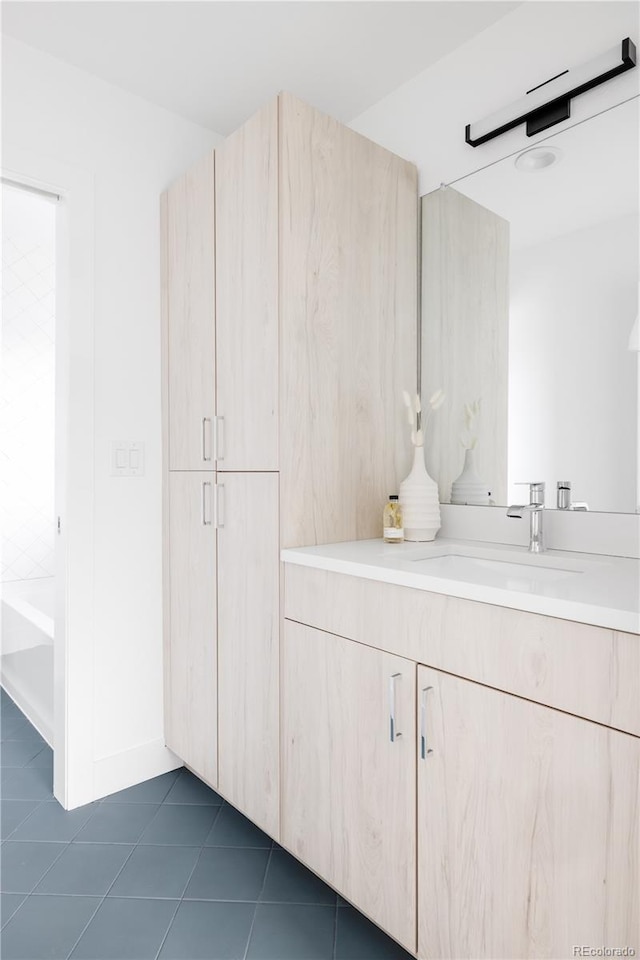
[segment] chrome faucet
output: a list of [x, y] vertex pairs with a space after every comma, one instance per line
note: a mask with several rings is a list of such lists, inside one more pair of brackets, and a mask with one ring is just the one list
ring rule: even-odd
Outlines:
[[531, 482], [527, 484], [530, 489], [529, 504], [508, 506], [507, 516], [513, 518], [522, 518], [525, 512], [529, 512], [530, 522], [530, 536], [529, 551], [533, 553], [539, 553], [544, 551], [543, 518], [545, 503], [545, 482]]
[[589, 507], [588, 503], [581, 501], [572, 501], [571, 496], [571, 481], [557, 481], [557, 510], [588, 511]]

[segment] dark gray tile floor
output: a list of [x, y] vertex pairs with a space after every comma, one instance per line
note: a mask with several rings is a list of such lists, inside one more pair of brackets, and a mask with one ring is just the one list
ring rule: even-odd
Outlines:
[[0, 810], [1, 814], [0, 881], [0, 956], [5, 960], [223, 960], [408, 960], [404, 951], [232, 807], [186, 770], [169, 773], [77, 810], [65, 812], [52, 795], [52, 752], [4, 691], [0, 691]]

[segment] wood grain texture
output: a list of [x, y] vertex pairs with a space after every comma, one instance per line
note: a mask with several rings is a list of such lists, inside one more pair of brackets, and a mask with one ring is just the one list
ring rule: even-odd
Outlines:
[[[165, 646], [167, 690], [165, 696], [165, 743], [195, 772], [213, 786], [217, 786], [216, 541], [214, 525], [203, 525], [203, 495], [206, 495], [206, 507], [209, 518], [215, 474], [211, 472], [173, 472], [169, 476], [170, 518], [169, 522], [170, 630]], [[203, 494], [203, 483], [212, 484]]]
[[427, 743], [434, 752], [418, 762], [419, 950], [420, 958], [571, 958], [575, 944], [640, 947], [640, 892], [638, 885], [640, 785], [640, 740], [449, 675], [419, 667], [418, 691], [428, 688], [426, 719]]
[[214, 155], [211, 153], [169, 187], [166, 193], [166, 221], [167, 225], [166, 272], [168, 331], [169, 458], [171, 470], [197, 470], [213, 468], [211, 449], [211, 426], [215, 411], [215, 290], [214, 267]]
[[409, 446], [401, 396], [402, 388], [412, 390], [416, 377], [417, 168], [291, 96], [280, 95], [280, 378], [281, 438], [280, 442], [282, 546], [290, 546], [365, 538], [378, 535], [385, 498], [396, 490], [409, 467]]
[[216, 149], [216, 333], [217, 359], [217, 414], [224, 418], [223, 458], [217, 462], [218, 470], [278, 470], [278, 110], [275, 98]]
[[450, 187], [422, 197], [422, 391], [424, 403], [440, 387], [446, 392], [446, 402], [432, 418], [426, 436], [425, 449], [427, 470], [439, 485], [440, 501], [450, 502], [451, 484], [462, 472], [464, 452], [459, 440], [464, 424], [464, 404], [482, 398], [476, 457], [478, 473], [487, 483], [493, 499], [498, 504], [506, 503], [507, 479], [508, 324], [509, 320], [509, 223]]
[[[415, 664], [286, 620], [283, 639], [282, 704], [282, 840], [292, 852], [410, 950], [416, 949], [415, 877], [416, 749], [414, 714]], [[401, 739], [389, 742], [389, 685], [392, 674], [400, 673], [397, 683], [396, 716]]]
[[640, 736], [640, 699], [637, 692], [640, 675], [640, 640], [639, 636], [404, 587], [285, 563], [285, 616], [390, 652]]
[[218, 485], [223, 487], [224, 525], [218, 531], [218, 656], [219, 788], [225, 797], [274, 838], [279, 838], [279, 608], [278, 475], [274, 473], [218, 474]]

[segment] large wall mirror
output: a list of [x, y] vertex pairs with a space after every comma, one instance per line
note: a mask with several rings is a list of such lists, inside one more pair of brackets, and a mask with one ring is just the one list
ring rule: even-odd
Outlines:
[[439, 483], [441, 502], [503, 505], [522, 502], [525, 488], [515, 486], [518, 481], [546, 481], [548, 507], [556, 507], [556, 482], [570, 480], [571, 490], [560, 495], [576, 509], [631, 513], [640, 510], [639, 388], [640, 357], [637, 328], [639, 284], [639, 100], [634, 99], [563, 131], [422, 198], [422, 338], [421, 355], [423, 404], [440, 387], [446, 392], [446, 404], [429, 420], [425, 445], [428, 470]]

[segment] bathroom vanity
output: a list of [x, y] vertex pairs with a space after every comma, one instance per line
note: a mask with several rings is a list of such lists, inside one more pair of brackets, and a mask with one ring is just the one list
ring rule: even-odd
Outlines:
[[[379, 540], [283, 551], [285, 589], [281, 700], [282, 843], [419, 958], [569, 958], [579, 944], [640, 947], [639, 834], [640, 788], [640, 639], [637, 634], [637, 561], [557, 553], [534, 557], [522, 549], [450, 542], [385, 547]], [[492, 602], [477, 602], [481, 590]]]
[[[165, 742], [175, 756], [421, 960], [572, 957], [576, 946], [640, 949], [640, 665], [639, 560], [551, 551], [533, 556], [525, 548], [452, 541], [384, 546], [378, 539], [384, 502], [409, 470], [402, 390], [413, 390], [417, 371], [418, 181], [415, 167], [287, 94], [282, 94], [167, 189], [162, 199]], [[505, 507], [507, 487], [507, 230], [496, 216], [446, 190], [423, 203], [423, 384], [444, 385], [450, 407], [426, 445], [444, 498], [460, 468], [459, 412], [484, 389], [481, 449], [491, 469], [492, 496]], [[545, 507], [543, 493], [528, 506]]]

